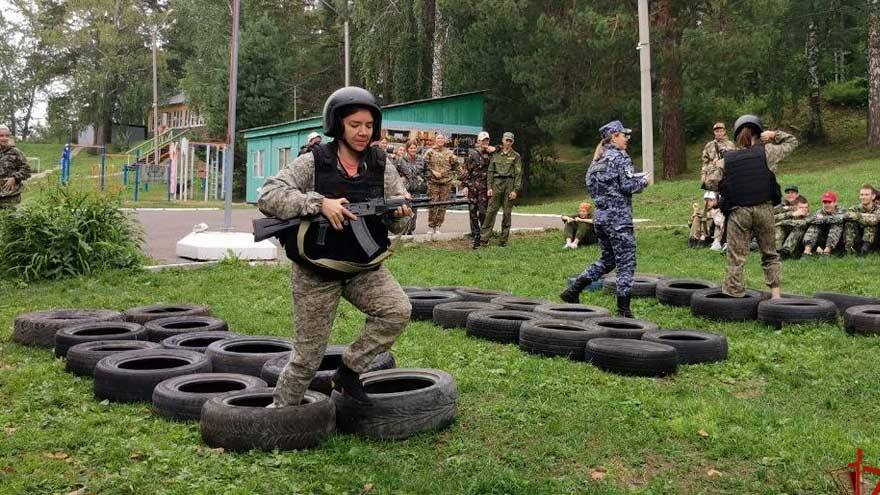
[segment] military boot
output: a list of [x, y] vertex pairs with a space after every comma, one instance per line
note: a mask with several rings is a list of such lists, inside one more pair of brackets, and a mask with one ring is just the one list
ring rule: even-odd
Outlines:
[[473, 236], [473, 240], [472, 249], [476, 250], [480, 248], [481, 244], [480, 240], [481, 236], [479, 231], [477, 231]]
[[588, 277], [578, 277], [567, 289], [560, 294], [560, 299], [567, 303], [580, 303], [580, 293], [593, 282]]
[[371, 402], [363, 388], [363, 386], [358, 373], [352, 370], [342, 362], [331, 379], [331, 387], [335, 390], [352, 398], [360, 403], [370, 404]]
[[627, 318], [633, 318], [633, 315], [631, 311], [630, 306], [631, 296], [627, 295], [628, 296], [617, 296], [617, 312], [619, 316]]
[[862, 257], [867, 256], [870, 252], [871, 248], [870, 244], [866, 243], [863, 243], [857, 255]]

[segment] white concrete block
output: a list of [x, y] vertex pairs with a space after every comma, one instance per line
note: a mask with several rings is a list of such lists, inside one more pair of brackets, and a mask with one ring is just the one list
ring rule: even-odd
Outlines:
[[278, 254], [276, 245], [267, 240], [255, 244], [252, 234], [239, 232], [207, 232], [191, 233], [177, 242], [176, 249], [177, 256], [196, 260], [220, 260], [231, 255], [246, 260], [275, 260]]

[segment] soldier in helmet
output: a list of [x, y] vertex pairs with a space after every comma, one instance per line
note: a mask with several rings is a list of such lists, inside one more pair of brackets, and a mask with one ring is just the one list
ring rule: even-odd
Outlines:
[[[298, 155], [301, 155], [312, 152], [315, 147], [321, 144], [322, 139], [321, 135], [317, 132], [311, 132], [307, 138], [307, 144], [301, 147], [299, 151]], [[281, 164], [282, 166], [285, 164]]]
[[589, 195], [593, 198], [596, 208], [593, 224], [601, 249], [601, 258], [582, 273], [560, 296], [563, 301], [577, 304], [581, 292], [594, 281], [617, 268], [618, 282], [616, 287], [617, 299], [617, 311], [620, 316], [632, 317], [630, 306], [632, 286], [636, 263], [636, 247], [632, 216], [632, 195], [641, 192], [648, 184], [648, 178], [643, 174], [634, 174], [632, 161], [626, 151], [632, 131], [624, 127], [620, 121], [613, 121], [600, 128], [601, 139], [585, 178]]
[[13, 145], [10, 129], [4, 125], [0, 125], [0, 208], [14, 208], [21, 202], [22, 183], [30, 177], [30, 169], [27, 161], [23, 154]]
[[[274, 407], [298, 406], [322, 360], [340, 298], [344, 298], [368, 316], [359, 336], [345, 353], [333, 377], [333, 388], [363, 402], [369, 402], [359, 377], [377, 355], [388, 350], [403, 331], [409, 319], [411, 308], [407, 297], [396, 280], [382, 263], [389, 255], [389, 230], [399, 234], [412, 214], [410, 207], [404, 206], [395, 211], [393, 217], [357, 217], [345, 208], [346, 203], [405, 196], [406, 191], [395, 168], [386, 164], [385, 151], [368, 145], [379, 138], [381, 126], [381, 111], [371, 93], [359, 87], [345, 87], [334, 92], [324, 104], [324, 134], [334, 138], [330, 143], [315, 146], [312, 152], [297, 157], [263, 186], [257, 206], [263, 213], [282, 219], [323, 214], [331, 225], [320, 237], [311, 233], [317, 228], [301, 223], [306, 230], [300, 237], [298, 229], [282, 242], [292, 262], [292, 291], [294, 311], [295, 349], [280, 376], [274, 394]], [[381, 249], [372, 257], [368, 257], [354, 237], [350, 222], [366, 222], [369, 232]]]
[[709, 190], [719, 191], [722, 197], [721, 210], [725, 214], [728, 249], [728, 262], [727, 273], [722, 285], [722, 292], [733, 297], [745, 297], [743, 268], [749, 252], [750, 239], [755, 238], [761, 252], [766, 284], [770, 287], [773, 299], [781, 297], [781, 263], [776, 248], [774, 213], [773, 207], [781, 203], [782, 195], [775, 175], [776, 165], [797, 146], [797, 138], [781, 131], [765, 131], [759, 118], [753, 115], [743, 115], [734, 124], [734, 137], [737, 149], [726, 153], [724, 157], [708, 167], [703, 175], [704, 183]]

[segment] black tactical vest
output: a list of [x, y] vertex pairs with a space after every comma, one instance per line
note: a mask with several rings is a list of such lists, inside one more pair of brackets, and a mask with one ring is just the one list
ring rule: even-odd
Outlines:
[[[353, 178], [346, 176], [338, 167], [336, 142], [332, 142], [328, 144], [316, 146], [312, 151], [314, 157], [315, 175], [315, 191], [327, 198], [333, 199], [346, 198], [351, 203], [362, 202], [372, 199], [384, 198], [384, 180], [386, 157], [385, 152], [373, 147], [367, 149], [365, 159], [365, 168], [361, 166], [361, 174]], [[336, 231], [328, 223], [311, 225], [304, 235], [303, 252], [309, 259], [326, 259], [357, 263], [368, 263], [386, 251], [390, 243], [387, 228], [379, 216], [361, 217], [358, 222], [365, 222], [370, 233], [381, 249], [372, 258], [367, 256], [356, 239], [349, 224], [345, 224], [343, 231]], [[283, 241], [286, 254], [291, 260], [300, 264], [304, 264], [326, 275], [336, 278], [345, 278], [352, 275], [339, 272], [314, 265], [299, 254], [298, 246], [299, 226]]]
[[720, 192], [722, 196], [721, 211], [727, 214], [735, 207], [745, 207], [758, 205], [769, 201], [774, 205], [780, 204], [782, 197], [780, 187], [776, 181], [776, 175], [769, 169], [766, 157], [766, 151], [763, 145], [758, 145], [750, 148], [725, 152], [724, 160], [724, 176], [720, 185]]

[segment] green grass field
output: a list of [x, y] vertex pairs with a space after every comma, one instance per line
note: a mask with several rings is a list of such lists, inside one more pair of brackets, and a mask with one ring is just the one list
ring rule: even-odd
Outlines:
[[[316, 450], [296, 452], [221, 453], [201, 444], [197, 423], [171, 423], [151, 415], [148, 405], [101, 404], [92, 397], [92, 380], [71, 376], [49, 350], [28, 348], [11, 342], [13, 319], [20, 312], [63, 307], [125, 308], [156, 302], [206, 303], [238, 333], [291, 336], [289, 269], [230, 262], [196, 271], [110, 272], [87, 278], [29, 284], [0, 279], [0, 381], [0, 494], [166, 494], [629, 494], [836, 494], [830, 472], [853, 461], [857, 447], [865, 450], [865, 464], [880, 465], [880, 386], [880, 338], [849, 337], [838, 324], [810, 324], [773, 329], [756, 322], [720, 323], [693, 316], [688, 309], [660, 306], [655, 300], [637, 299], [632, 306], [637, 316], [669, 329], [702, 329], [727, 335], [731, 356], [723, 363], [682, 367], [677, 375], [656, 380], [606, 374], [585, 363], [527, 355], [516, 347], [468, 338], [463, 330], [445, 331], [428, 322], [412, 322], [393, 349], [400, 367], [444, 368], [457, 379], [460, 418], [450, 429], [396, 442], [375, 442], [338, 434]], [[568, 277], [599, 256], [595, 246], [564, 252], [558, 231], [512, 238], [512, 248], [470, 251], [464, 241], [404, 246], [387, 264], [402, 284], [478, 286], [556, 300]], [[638, 271], [721, 281], [726, 259], [708, 250], [684, 250], [690, 205], [700, 194], [695, 177], [658, 184], [635, 199], [636, 215], [662, 227], [638, 230]], [[850, 152], [805, 148], [780, 165], [780, 182], [800, 184], [802, 193], [814, 201], [825, 188], [838, 189], [845, 204], [854, 203], [858, 184], [878, 181], [878, 160], [859, 148]], [[878, 296], [880, 256], [784, 261], [784, 292], [809, 295], [819, 290]], [[571, 212], [579, 198], [580, 179], [575, 187], [516, 210], [552, 213]], [[352, 342], [365, 318], [345, 302], [341, 304], [331, 342]], [[753, 255], [746, 268], [748, 285], [763, 288], [759, 260]], [[614, 308], [612, 294], [589, 293], [584, 302]], [[566, 174], [582, 177], [581, 165], [562, 165]], [[825, 169], [837, 154], [841, 164]]]

